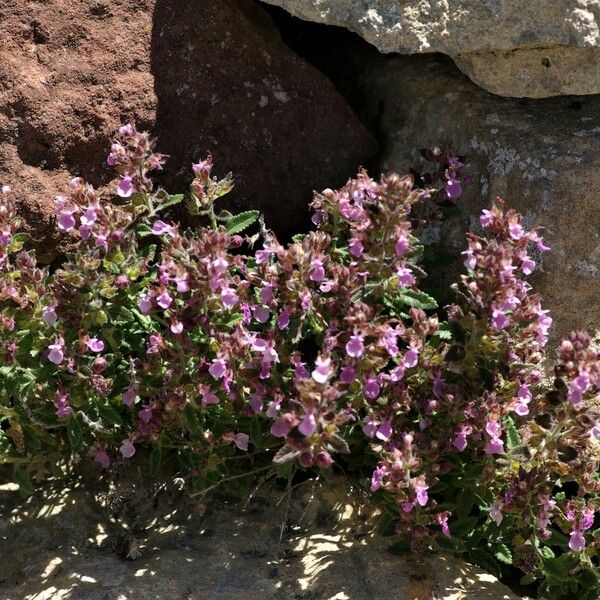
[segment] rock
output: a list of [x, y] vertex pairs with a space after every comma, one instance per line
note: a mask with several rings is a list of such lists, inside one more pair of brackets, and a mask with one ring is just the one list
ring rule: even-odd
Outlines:
[[468, 53], [454, 56], [454, 62], [473, 82], [487, 90], [501, 96], [539, 98], [561, 95], [596, 94], [600, 92], [600, 47], [588, 47], [578, 48], [558, 46], [546, 48], [521, 49], [499, 52]]
[[238, 208], [254, 206], [266, 212], [267, 224], [286, 234], [303, 224], [312, 190], [342, 183], [376, 150], [374, 142], [327, 79], [285, 47], [267, 14], [248, 0], [122, 0], [114, 3], [101, 0], [47, 0], [43, 2], [4, 1], [0, 7], [0, 182], [13, 184], [34, 242], [47, 260], [52, 258], [57, 243], [52, 222], [53, 197], [73, 175], [81, 175], [97, 186], [107, 185], [114, 175], [104, 164], [111, 137], [118, 125], [132, 117], [159, 137], [159, 149], [172, 156], [160, 181], [170, 192], [183, 191], [189, 182], [190, 164], [210, 150], [221, 174], [233, 171], [237, 185], [230, 202]]
[[415, 57], [376, 57], [363, 63], [358, 85], [364, 108], [363, 118], [382, 133], [382, 168], [403, 172], [412, 167], [421, 170], [425, 167], [418, 149], [440, 146], [465, 156], [473, 181], [458, 202], [461, 215], [427, 231], [425, 239], [445, 255], [453, 254], [455, 269], [444, 267], [433, 272], [431, 285], [444, 290], [462, 266], [458, 256], [465, 246], [464, 233], [469, 226], [477, 226], [479, 212], [497, 196], [503, 196], [509, 205], [522, 211], [527, 225], [541, 224], [545, 229], [545, 238], [554, 251], [545, 254], [533, 278], [534, 287], [555, 319], [554, 336], [561, 336], [572, 329], [595, 329], [600, 319], [600, 235], [598, 229], [600, 200], [600, 96], [573, 98], [562, 97], [532, 101], [499, 98], [479, 88], [459, 72], [447, 58], [438, 55]]
[[[114, 488], [111, 495], [127, 506], [117, 506], [90, 483], [62, 490], [59, 485], [45, 487], [43, 495], [22, 504], [16, 491], [7, 486], [0, 487], [0, 507], [7, 523], [0, 522], [0, 539], [3, 549], [13, 560], [0, 562], [0, 596], [5, 600], [152, 600], [157, 598], [173, 600], [287, 600], [291, 598], [316, 598], [324, 600], [443, 600], [519, 600], [510, 590], [482, 570], [444, 553], [418, 560], [393, 555], [386, 550], [394, 538], [384, 538], [373, 533], [377, 513], [359, 492], [351, 492], [346, 481], [321, 484], [307, 481], [287, 501], [285, 487], [263, 486], [245, 508], [240, 502], [220, 496], [202, 517], [193, 506], [163, 495], [149, 508], [148, 498], [139, 487]], [[128, 509], [144, 514], [146, 528], [141, 539], [132, 544], [141, 555], [135, 560], [120, 558], [115, 551], [115, 524], [108, 516], [112, 513], [119, 520]]]
[[510, 0], [499, 2], [492, 0], [455, 0], [428, 2], [417, 0], [395, 2], [385, 0], [263, 0], [284, 8], [294, 15], [303, 19], [345, 27], [359, 34], [383, 52], [399, 52], [404, 54], [441, 52], [455, 58], [459, 67], [479, 85], [497, 94], [518, 97], [542, 97], [566, 94], [587, 94], [600, 93], [600, 72], [597, 49], [600, 44], [600, 4], [595, 0]]

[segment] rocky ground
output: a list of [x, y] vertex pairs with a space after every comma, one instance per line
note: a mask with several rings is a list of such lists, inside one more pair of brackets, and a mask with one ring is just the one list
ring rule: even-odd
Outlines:
[[23, 505], [13, 485], [0, 486], [0, 541], [3, 559], [0, 563], [0, 600], [289, 600], [293, 599], [334, 600], [517, 600], [516, 596], [491, 576], [470, 565], [443, 554], [422, 560], [393, 555], [386, 550], [394, 540], [374, 533], [377, 513], [359, 492], [347, 489], [341, 481], [333, 484], [306, 482], [288, 494], [285, 487], [264, 484], [247, 503], [219, 496], [201, 517], [197, 504], [184, 502], [176, 493], [151, 494], [139, 480], [121, 484], [108, 495], [102, 483], [85, 481], [64, 488], [59, 484], [45, 486]]

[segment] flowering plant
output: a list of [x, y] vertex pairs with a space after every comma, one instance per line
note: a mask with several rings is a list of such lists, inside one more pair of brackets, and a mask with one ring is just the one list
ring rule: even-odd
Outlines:
[[[315, 230], [283, 246], [261, 221], [259, 234], [239, 235], [259, 217], [253, 210], [237, 215], [217, 210], [216, 202], [232, 188], [232, 180], [213, 177], [211, 157], [192, 166], [195, 176], [188, 195], [172, 196], [154, 188], [148, 172], [161, 167], [165, 158], [154, 152], [152, 141], [131, 124], [121, 127], [107, 161], [121, 174], [114, 201], [102, 197], [79, 177], [72, 180], [66, 194], [56, 199], [57, 227], [79, 240], [75, 251], [55, 270], [40, 266], [24, 245], [9, 187], [3, 186], [0, 209], [0, 463], [11, 464], [23, 493], [33, 492], [32, 478], [40, 479], [75, 460], [93, 459], [104, 471], [146, 449], [151, 476], [171, 464], [195, 494], [265, 469], [330, 469], [336, 462], [368, 476], [368, 484], [385, 508], [385, 524], [406, 537], [413, 552], [439, 546], [466, 553], [495, 572], [510, 563], [525, 572], [524, 583], [541, 580], [543, 594], [597, 594], [599, 529], [594, 523], [600, 490], [596, 462], [600, 432], [591, 401], [600, 389], [600, 355], [585, 333], [575, 333], [562, 343], [553, 378], [543, 360], [551, 319], [525, 279], [537, 266], [531, 253], [548, 251], [537, 230], [525, 231], [520, 215], [499, 202], [480, 216], [484, 236], [469, 234], [465, 259], [466, 273], [456, 287], [457, 303], [441, 311], [432, 297], [419, 289], [423, 248], [411, 231], [415, 210], [433, 191], [414, 189], [412, 178], [389, 174], [376, 183], [363, 172], [338, 191], [326, 190], [313, 200]], [[208, 225], [187, 231], [166, 217], [170, 206], [182, 201]]]

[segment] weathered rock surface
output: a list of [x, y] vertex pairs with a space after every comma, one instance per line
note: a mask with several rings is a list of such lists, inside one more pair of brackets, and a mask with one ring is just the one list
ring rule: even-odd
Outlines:
[[451, 148], [465, 157], [473, 180], [458, 203], [463, 215], [428, 231], [425, 240], [438, 246], [442, 253], [454, 253], [456, 269], [443, 268], [432, 276], [445, 284], [454, 279], [461, 262], [458, 256], [465, 246], [464, 231], [478, 224], [478, 213], [498, 195], [523, 213], [528, 226], [538, 223], [545, 227], [545, 238], [554, 251], [544, 255], [540, 268], [533, 276], [534, 285], [555, 318], [555, 337], [574, 329], [595, 329], [600, 319], [600, 229], [600, 96], [529, 101], [501, 98], [481, 90], [459, 72], [447, 58], [440, 55], [416, 57], [376, 57], [363, 64], [359, 85], [365, 108], [364, 118], [382, 133], [382, 168], [403, 171], [410, 167], [425, 168], [418, 149], [436, 146]]
[[345, 27], [361, 35], [383, 52], [417, 53], [440, 52], [458, 58], [457, 63], [476, 83], [497, 94], [516, 97], [544, 97], [565, 94], [591, 94], [600, 92], [600, 62], [597, 48], [600, 44], [600, 2], [593, 0], [446, 0], [427, 1], [422, 0], [263, 0], [282, 7], [303, 19]]
[[184, 190], [189, 179], [189, 164], [211, 150], [221, 175], [233, 170], [237, 183], [231, 200], [239, 207], [257, 207], [266, 212], [268, 225], [287, 233], [304, 219], [312, 190], [344, 182], [374, 151], [374, 143], [329, 81], [286, 48], [266, 14], [249, 0], [118, 0], [49, 0], [42, 2], [7, 0], [0, 4], [0, 183], [12, 183], [37, 246], [50, 258], [57, 242], [52, 224], [53, 197], [72, 176], [80, 174], [96, 185], [106, 184], [113, 176], [104, 163], [111, 136], [120, 123], [132, 117], [159, 137], [159, 150], [172, 155], [160, 183], [172, 191]]
[[[303, 484], [287, 501], [285, 488], [262, 487], [245, 509], [237, 503], [221, 497], [202, 518], [192, 505], [181, 506], [181, 501], [163, 494], [153, 499], [135, 486], [118, 490], [111, 498], [83, 486], [74, 489], [44, 488], [44, 498], [31, 500], [19, 508], [19, 495], [8, 486], [0, 487], [0, 540], [4, 559], [0, 563], [0, 599], [5, 600], [257, 600], [319, 599], [329, 600], [518, 600], [516, 596], [491, 576], [446, 554], [412, 561], [386, 552], [393, 539], [373, 535], [373, 510], [357, 492], [352, 493], [340, 484], [332, 488]], [[111, 514], [121, 518], [124, 511], [144, 516], [146, 528], [139, 543], [127, 543], [132, 560], [122, 559], [124, 541], [117, 538]]]

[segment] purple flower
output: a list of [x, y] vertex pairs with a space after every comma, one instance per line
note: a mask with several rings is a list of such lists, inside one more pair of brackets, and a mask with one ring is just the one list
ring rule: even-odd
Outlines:
[[138, 300], [138, 307], [140, 311], [143, 315], [147, 315], [150, 312], [152, 304], [150, 295], [146, 293], [141, 294]]
[[316, 430], [317, 424], [315, 418], [312, 414], [307, 414], [298, 426], [298, 431], [306, 437], [311, 437]]
[[324, 359], [319, 356], [315, 362], [315, 368], [312, 373], [312, 378], [318, 383], [324, 384], [332, 376], [331, 361], [328, 357]]
[[405, 370], [405, 365], [403, 364], [398, 364], [390, 373], [390, 379], [392, 382], [396, 382], [401, 381], [404, 376]]
[[64, 360], [63, 343], [58, 341], [48, 346], [49, 352], [48, 357], [51, 362], [55, 364], [59, 364]]
[[421, 483], [414, 485], [416, 493], [416, 499], [419, 506], [423, 507], [427, 504], [428, 500], [428, 494], [427, 492], [428, 486]]
[[499, 331], [506, 328], [509, 325], [510, 321], [508, 317], [504, 311], [500, 309], [496, 308], [492, 310], [492, 325], [495, 329]]
[[350, 337], [350, 338], [345, 347], [347, 355], [353, 358], [358, 358], [363, 355], [364, 349], [363, 336], [354, 335]]
[[233, 438], [234, 443], [237, 447], [239, 449], [243, 451], [248, 451], [249, 436], [244, 433], [236, 433]]
[[270, 433], [275, 437], [282, 438], [287, 436], [291, 429], [288, 427], [283, 419], [281, 419], [274, 422], [270, 429]]
[[409, 247], [409, 241], [407, 235], [401, 234], [397, 239], [395, 246], [395, 252], [397, 256], [402, 256], [408, 251]]
[[475, 255], [473, 251], [474, 250], [469, 249], [467, 250], [462, 252], [461, 254], [466, 256], [466, 257], [463, 264], [467, 268], [472, 270], [476, 268], [477, 264], [476, 256]]
[[462, 193], [462, 186], [460, 181], [454, 178], [447, 179], [445, 186], [445, 192], [447, 197], [454, 200], [459, 198]]
[[91, 227], [97, 219], [97, 215], [96, 210], [92, 207], [87, 207], [84, 212], [80, 219], [81, 224], [87, 227]]
[[447, 537], [447, 538], [451, 538], [451, 536], [448, 524], [448, 517], [449, 517], [447, 513], [441, 513], [436, 516], [436, 519], [442, 530], [443, 535]]
[[387, 469], [383, 466], [379, 466], [374, 469], [371, 479], [371, 484], [370, 488], [373, 493], [380, 488], [383, 482], [383, 478], [387, 473]]
[[597, 439], [600, 439], [600, 424], [598, 423], [594, 425], [590, 431], [591, 435]]
[[184, 328], [183, 324], [179, 321], [177, 320], [173, 320], [170, 325], [170, 329], [173, 334], [178, 335], [182, 333]]
[[489, 512], [490, 518], [499, 526], [503, 519], [503, 514], [501, 509], [502, 507], [501, 503], [496, 502]]
[[150, 406], [146, 404], [142, 409], [138, 411], [138, 416], [142, 422], [146, 424], [150, 423], [150, 422], [152, 418], [152, 411]]
[[215, 358], [212, 362], [211, 366], [209, 368], [209, 373], [216, 379], [221, 379], [225, 375], [227, 367], [225, 360], [220, 358]]
[[291, 312], [288, 308], [284, 308], [281, 312], [277, 320], [277, 324], [280, 330], [284, 330], [288, 327], [290, 320]]
[[571, 404], [576, 405], [580, 403], [583, 398], [583, 394], [587, 392], [590, 386], [590, 378], [586, 373], [582, 373], [569, 383], [568, 399]]
[[353, 365], [345, 365], [340, 373], [340, 382], [344, 384], [350, 384], [355, 381], [356, 377], [356, 371]]
[[415, 282], [414, 273], [408, 268], [403, 266], [399, 266], [396, 271], [399, 283], [401, 287], [407, 287], [412, 286]]
[[493, 215], [491, 211], [486, 209], [483, 209], [479, 219], [480, 223], [480, 225], [484, 228], [489, 228], [493, 221]]
[[85, 342], [86, 346], [92, 351], [97, 353], [103, 351], [105, 346], [104, 342], [96, 338], [91, 338]]
[[127, 198], [132, 195], [134, 190], [132, 181], [132, 177], [130, 175], [126, 175], [122, 177], [122, 178], [117, 187], [117, 193], [120, 197]]
[[231, 308], [235, 306], [239, 300], [239, 299], [236, 293], [232, 288], [228, 287], [224, 287], [221, 291], [221, 300], [223, 304], [226, 308]]
[[45, 306], [42, 311], [42, 321], [47, 324], [51, 325], [56, 323], [58, 319], [55, 306]]
[[99, 463], [102, 468], [107, 469], [110, 465], [110, 460], [109, 456], [106, 451], [102, 449], [99, 449], [94, 452], [94, 460]]
[[125, 405], [130, 406], [134, 403], [137, 395], [137, 390], [132, 384], [124, 392], [122, 397]]
[[467, 438], [465, 430], [460, 430], [456, 435], [452, 443], [455, 448], [461, 452], [465, 450], [467, 446]]
[[376, 378], [371, 378], [367, 380], [364, 386], [364, 392], [365, 396], [371, 400], [375, 399], [379, 396], [380, 392], [380, 386]]
[[514, 223], [509, 225], [509, 234], [511, 238], [515, 240], [519, 240], [523, 237], [525, 232], [524, 232], [523, 228], [520, 224], [516, 223]]
[[522, 258], [521, 263], [521, 268], [522, 272], [526, 275], [529, 275], [534, 271], [536, 264], [534, 260], [527, 256], [526, 256]]
[[364, 248], [363, 244], [360, 240], [356, 239], [352, 239], [349, 243], [349, 251], [352, 256], [356, 258], [360, 258], [364, 252]]
[[127, 438], [122, 443], [120, 450], [121, 453], [124, 458], [131, 458], [135, 454], [136, 450], [131, 439]]
[[585, 548], [586, 543], [585, 538], [581, 531], [576, 529], [570, 532], [570, 536], [569, 543], [568, 541], [569, 548], [575, 552], [582, 552]]
[[173, 237], [173, 227], [161, 220], [158, 220], [153, 223], [152, 229], [152, 233], [156, 235], [160, 235], [167, 234]]
[[487, 443], [484, 449], [485, 453], [490, 455], [495, 454], [499, 454], [504, 451], [504, 447], [503, 442], [500, 438], [496, 437], [491, 437]]
[[165, 310], [169, 308], [172, 302], [172, 299], [168, 292], [169, 291], [164, 290], [159, 296], [157, 296], [156, 300], [158, 305]]
[[316, 282], [321, 282], [325, 277], [325, 272], [322, 261], [315, 258], [311, 263], [309, 275], [309, 280]]
[[76, 222], [71, 212], [64, 212], [60, 214], [58, 221], [58, 226], [61, 231], [67, 232], [71, 230], [75, 227]]
[[378, 427], [376, 432], [375, 437], [385, 442], [391, 438], [393, 432], [390, 421], [383, 421], [379, 427]]
[[405, 354], [403, 360], [403, 364], [405, 368], [412, 368], [416, 366], [418, 362], [418, 351], [414, 348], [410, 348]]
[[270, 313], [270, 309], [265, 306], [257, 305], [252, 307], [253, 314], [255, 319], [260, 323], [266, 323], [269, 318]]
[[206, 391], [205, 391], [202, 397], [202, 403], [204, 406], [216, 404], [220, 401], [217, 395], [212, 390], [208, 390]]

